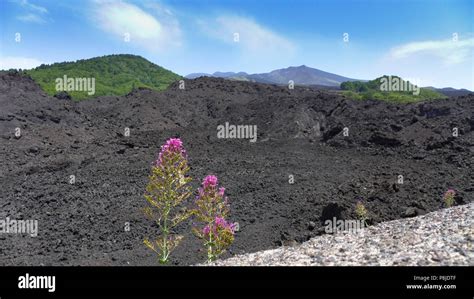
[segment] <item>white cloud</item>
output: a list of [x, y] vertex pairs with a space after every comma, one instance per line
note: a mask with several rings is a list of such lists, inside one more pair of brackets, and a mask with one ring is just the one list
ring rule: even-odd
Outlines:
[[41, 65], [41, 64], [45, 63], [43, 62], [34, 58], [20, 57], [6, 56], [8, 57], [0, 57], [0, 70], [19, 69], [31, 69]]
[[46, 23], [46, 21], [43, 16], [47, 14], [48, 14], [48, 10], [44, 7], [30, 3], [28, 0], [10, 0], [13, 2], [21, 6], [26, 12], [26, 14], [18, 16], [17, 15], [17, 19], [23, 22], [41, 24]]
[[16, 18], [21, 21], [29, 23], [33, 23], [42, 24], [46, 22], [43, 18], [35, 14], [31, 13], [28, 14], [19, 16]]
[[30, 3], [29, 2], [28, 0], [18, 0], [17, 3], [28, 10], [35, 11], [42, 14], [48, 13], [48, 10], [44, 7]]
[[449, 65], [458, 64], [467, 61], [471, 62], [474, 48], [474, 38], [470, 38], [466, 39], [460, 39], [456, 41], [450, 39], [413, 42], [402, 45], [391, 49], [390, 54], [391, 58], [400, 59], [419, 54], [426, 55], [431, 55], [440, 58], [444, 64]]
[[397, 75], [404, 77], [419, 78], [422, 86], [465, 88], [473, 90], [474, 86], [473, 73], [473, 60], [474, 40], [470, 33], [466, 33], [456, 41], [450, 39], [418, 41], [408, 43], [392, 48], [384, 55], [374, 62], [371, 73], [377, 75]]
[[[127, 32], [130, 36], [130, 43], [138, 45], [152, 51], [158, 51], [167, 49], [181, 45], [181, 32], [178, 21], [166, 12], [166, 16], [160, 12], [163, 9], [157, 6], [147, 12], [135, 5], [130, 4], [120, 0], [95, 0], [93, 4], [92, 18], [101, 29], [123, 40]], [[160, 17], [155, 17], [152, 13]]]
[[[256, 54], [257, 53], [265, 53], [270, 54], [273, 52], [277, 52], [283, 55], [288, 54], [292, 54], [296, 48], [289, 40], [282, 36], [259, 24], [252, 19], [236, 16], [227, 15], [218, 17], [216, 19], [209, 21], [199, 21], [201, 28], [209, 35], [226, 43], [233, 44], [240, 47], [245, 51]], [[238, 43], [234, 39], [234, 34], [238, 33]]]

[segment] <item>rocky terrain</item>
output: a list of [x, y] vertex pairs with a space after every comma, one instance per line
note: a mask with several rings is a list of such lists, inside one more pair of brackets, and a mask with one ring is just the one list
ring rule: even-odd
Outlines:
[[[474, 183], [474, 95], [406, 105], [372, 101], [354, 101], [334, 91], [297, 87], [293, 90], [277, 86], [204, 77], [185, 81], [185, 89], [179, 89], [178, 81], [162, 92], [138, 89], [123, 97], [107, 96], [76, 102], [60, 96], [56, 98], [46, 95], [32, 79], [16, 74], [1, 74], [0, 82], [0, 219], [37, 219], [39, 226], [38, 236], [0, 234], [0, 265], [157, 265], [157, 257], [142, 244], [144, 236], [153, 237], [158, 230], [141, 212], [146, 203], [143, 195], [152, 162], [161, 144], [171, 136], [181, 136], [189, 156], [194, 188], [206, 174], [215, 174], [226, 189], [232, 208], [231, 220], [239, 222], [240, 230], [231, 249], [223, 258], [304, 242], [324, 233], [324, 221], [328, 219], [354, 219], [356, 200], [361, 200], [368, 210], [371, 224], [424, 214], [443, 208], [442, 195], [449, 188], [455, 189], [457, 205], [473, 202]], [[172, 264], [187, 265], [201, 263], [206, 259], [199, 242], [181, 226], [177, 231], [186, 235], [184, 241], [171, 258]], [[227, 122], [236, 125], [258, 125], [258, 139], [254, 144], [247, 139], [218, 139], [216, 127]], [[457, 128], [458, 136], [453, 136], [453, 128]]]
[[474, 204], [470, 204], [454, 207], [407, 219], [389, 221], [366, 228], [356, 232], [344, 232], [316, 237], [298, 246], [292, 247], [286, 247], [238, 256], [224, 260], [219, 260], [210, 265], [221, 266], [470, 266], [474, 265], [474, 250], [472, 246], [474, 242]]

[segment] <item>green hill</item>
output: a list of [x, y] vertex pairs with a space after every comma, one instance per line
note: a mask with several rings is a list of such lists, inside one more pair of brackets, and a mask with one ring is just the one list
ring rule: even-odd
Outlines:
[[364, 100], [368, 99], [381, 100], [400, 103], [408, 103], [427, 100], [440, 99], [446, 98], [446, 96], [433, 90], [425, 88], [420, 88], [414, 84], [397, 76], [383, 76], [367, 82], [357, 81], [349, 81], [341, 83], [340, 87], [343, 91], [343, 93], [352, 98]]
[[[60, 91], [57, 88], [59, 83], [59, 89], [63, 88], [75, 99], [83, 99], [97, 96], [108, 95], [124, 95], [128, 93], [133, 89], [139, 87], [144, 87], [157, 90], [164, 90], [173, 82], [182, 78], [182, 77], [153, 63], [139, 56], [131, 55], [109, 55], [105, 56], [71, 62], [56, 63], [49, 65], [42, 65], [32, 70], [26, 71], [48, 94], [53, 95]], [[92, 85], [85, 84], [95, 82], [95, 93], [92, 95], [92, 88], [86, 89]], [[61, 85], [63, 81], [66, 85]]]

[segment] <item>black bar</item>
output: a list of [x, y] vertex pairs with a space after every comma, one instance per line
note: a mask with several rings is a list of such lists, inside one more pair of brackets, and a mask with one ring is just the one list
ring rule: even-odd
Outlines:
[[[163, 298], [164, 295], [179, 298], [211, 297], [229, 295], [243, 298], [260, 293], [259, 297], [268, 297], [283, 296], [289, 298], [314, 298], [312, 294], [322, 293], [329, 294], [333, 297], [373, 297], [381, 298], [398, 297], [410, 297], [419, 298], [423, 296], [446, 298], [462, 298], [461, 294], [471, 294], [467, 298], [471, 298], [474, 293], [472, 282], [474, 277], [472, 267], [2, 267], [0, 271], [0, 299], [20, 297], [37, 297], [102, 298], [122, 296], [133, 298], [141, 298], [151, 295], [155, 298]], [[38, 276], [55, 276], [56, 283], [54, 292], [50, 292], [46, 289], [18, 289], [19, 277], [26, 274]], [[406, 285], [427, 284], [456, 285], [456, 289], [434, 290], [436, 289], [408, 290]], [[430, 280], [426, 282], [414, 280], [414, 276], [421, 277], [438, 277], [437, 281]], [[451, 276], [451, 280], [445, 281], [439, 280], [440, 276], [446, 277]]]

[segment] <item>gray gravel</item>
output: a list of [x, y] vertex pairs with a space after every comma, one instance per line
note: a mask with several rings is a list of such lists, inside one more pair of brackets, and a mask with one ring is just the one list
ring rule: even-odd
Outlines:
[[316, 237], [300, 245], [292, 247], [285, 247], [237, 256], [224, 260], [217, 261], [212, 265], [235, 266], [359, 266], [365, 265], [374, 266], [407, 266], [474, 265], [474, 257], [473, 242], [474, 238], [473, 215], [474, 202], [469, 204], [441, 210], [417, 217], [386, 222], [365, 228], [357, 232], [344, 232]]

